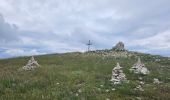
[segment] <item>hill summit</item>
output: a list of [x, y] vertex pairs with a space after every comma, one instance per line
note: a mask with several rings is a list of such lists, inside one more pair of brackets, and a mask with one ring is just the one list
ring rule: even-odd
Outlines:
[[118, 51], [125, 51], [125, 47], [124, 43], [120, 41], [121, 42], [119, 42], [111, 49]]
[[[0, 100], [170, 100], [170, 58], [160, 56], [141, 53], [125, 50], [123, 42], [120, 42], [115, 46], [114, 50], [99, 50], [87, 52], [76, 52], [59, 54], [55, 54], [41, 55], [33, 57], [22, 57], [7, 59], [1, 59], [0, 62]], [[26, 68], [30, 69], [32, 70], [18, 70], [26, 64]], [[150, 74], [143, 74], [142, 70], [146, 71], [146, 66]], [[129, 71], [130, 68], [135, 68], [134, 72]], [[140, 57], [140, 58], [136, 64], [136, 59]], [[40, 64], [41, 67], [37, 68]], [[119, 62], [121, 65], [120, 67]]]

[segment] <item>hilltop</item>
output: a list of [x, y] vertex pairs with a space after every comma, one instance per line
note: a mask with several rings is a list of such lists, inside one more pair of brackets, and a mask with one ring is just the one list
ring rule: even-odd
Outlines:
[[[18, 69], [22, 68], [26, 64], [30, 57], [21, 57], [9, 59], [0, 60], [0, 100], [141, 100], [170, 100], [170, 58], [166, 57], [135, 52], [124, 50], [112, 50], [101, 50], [93, 51], [82, 53], [78, 52], [59, 54], [53, 54], [47, 55], [35, 56], [35, 58], [41, 66], [41, 67], [31, 71], [22, 71]], [[118, 61], [124, 72], [129, 83], [124, 83], [119, 85], [115, 85], [110, 82], [111, 77], [112, 73], [112, 70], [115, 66]], [[151, 73], [147, 75], [136, 74], [130, 73], [129, 69], [131, 68], [133, 64], [137, 62], [137, 57], [140, 57], [142, 61], [146, 66]], [[138, 85], [140, 80], [146, 83], [143, 87], [144, 91], [135, 91], [134, 88]], [[163, 83], [159, 84], [153, 84], [153, 79], [155, 78], [159, 79]]]

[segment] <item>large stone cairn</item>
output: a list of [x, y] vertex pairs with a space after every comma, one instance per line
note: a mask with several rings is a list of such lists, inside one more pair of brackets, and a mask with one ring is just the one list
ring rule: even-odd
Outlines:
[[37, 61], [36, 62], [33, 56], [31, 58], [25, 66], [23, 66], [23, 70], [33, 70], [38, 67], [40, 67], [40, 66]]
[[119, 51], [125, 51], [125, 47], [123, 42], [118, 42], [115, 47], [111, 48], [114, 50]]
[[126, 81], [126, 77], [122, 70], [121, 71], [122, 67], [121, 68], [118, 62], [117, 65], [117, 66], [113, 68], [112, 73], [112, 77], [110, 81], [111, 81], [115, 84], [119, 84], [124, 81]]
[[131, 71], [138, 74], [145, 74], [143, 75], [149, 74], [149, 71], [141, 61], [139, 57], [137, 62], [138, 63], [136, 63], [131, 67], [130, 71]]

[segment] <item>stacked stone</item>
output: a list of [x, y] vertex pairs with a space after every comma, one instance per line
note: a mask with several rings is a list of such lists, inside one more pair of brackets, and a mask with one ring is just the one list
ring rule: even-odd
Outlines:
[[160, 80], [156, 78], [154, 78], [153, 81], [154, 84], [159, 84], [163, 82], [158, 81]]
[[113, 46], [113, 50], [120, 51], [125, 51], [124, 43], [122, 42], [118, 42], [114, 48]]
[[140, 91], [144, 91], [143, 87], [145, 83], [142, 81], [141, 82], [140, 80], [139, 85], [138, 84], [134, 90]]
[[23, 66], [23, 70], [33, 70], [38, 67], [40, 67], [40, 66], [37, 61], [36, 62], [33, 56], [31, 58], [25, 66]]
[[133, 89], [139, 91], [144, 91], [144, 88], [143, 90], [142, 85], [139, 85], [135, 87], [137, 88]]
[[139, 57], [138, 59], [138, 62], [134, 64], [130, 70], [131, 71], [138, 74], [145, 74], [143, 75], [149, 74], [149, 71], [141, 61]]
[[111, 81], [115, 84], [119, 84], [124, 81], [126, 81], [126, 77], [122, 70], [121, 71], [122, 67], [121, 68], [118, 62], [117, 65], [117, 66], [113, 68], [112, 73], [112, 77], [110, 81]]

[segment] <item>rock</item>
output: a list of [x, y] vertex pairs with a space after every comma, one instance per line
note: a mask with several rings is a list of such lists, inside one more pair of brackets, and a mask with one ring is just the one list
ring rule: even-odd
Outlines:
[[155, 59], [155, 62], [160, 62], [162, 60], [160, 59]]
[[144, 78], [140, 77], [137, 79], [141, 80]]
[[114, 50], [119, 51], [125, 51], [124, 44], [123, 42], [118, 42], [115, 47], [111, 48]]
[[137, 100], [143, 100], [139, 97], [136, 97]]
[[126, 77], [122, 70], [121, 71], [122, 67], [121, 68], [118, 62], [117, 65], [117, 66], [113, 68], [112, 73], [112, 77], [110, 81], [111, 81], [115, 84], [119, 84], [124, 81], [126, 81]]
[[144, 91], [144, 90], [141, 85], [140, 85], [136, 86], [137, 87], [133, 90], [143, 91]]
[[79, 96], [79, 94], [77, 93], [74, 95]]
[[143, 87], [145, 83], [142, 81], [140, 81], [138, 86], [136, 86], [135, 90], [142, 91], [144, 91]]
[[109, 92], [108, 88], [107, 90], [106, 88], [106, 92]]
[[142, 64], [140, 58], [138, 58], [138, 62], [134, 64], [130, 70], [131, 71], [138, 74], [145, 74], [143, 75], [149, 74], [149, 70], [147, 69], [143, 63]]
[[140, 85], [144, 85], [145, 83], [142, 81], [140, 81]]
[[82, 90], [80, 89], [77, 91], [80, 93], [82, 93]]
[[37, 61], [36, 62], [33, 56], [31, 58], [25, 66], [23, 66], [23, 70], [33, 70], [38, 67], [40, 67], [40, 66]]
[[156, 78], [154, 78], [153, 81], [154, 84], [159, 84], [163, 82], [158, 81], [160, 80]]

